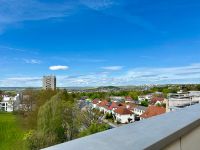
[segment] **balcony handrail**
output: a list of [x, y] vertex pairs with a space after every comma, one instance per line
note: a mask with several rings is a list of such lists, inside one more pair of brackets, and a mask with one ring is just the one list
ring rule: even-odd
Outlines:
[[45, 150], [58, 150], [62, 149], [67, 150], [123, 150], [121, 149], [128, 150], [157, 150], [165, 148], [168, 145], [172, 143], [193, 130], [200, 125], [200, 103], [192, 106], [188, 107], [172, 112], [167, 113], [162, 115], [130, 124], [126, 125], [113, 129], [103, 132], [92, 135], [61, 144], [46, 148]]

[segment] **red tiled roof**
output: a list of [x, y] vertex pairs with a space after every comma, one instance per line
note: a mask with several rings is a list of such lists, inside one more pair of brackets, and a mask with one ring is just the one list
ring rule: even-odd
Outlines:
[[145, 112], [146, 113], [144, 113], [139, 117], [144, 118], [148, 118], [158, 115], [162, 114], [166, 112], [166, 109], [163, 107], [153, 106], [149, 106]]
[[127, 109], [132, 110], [136, 107], [138, 106], [136, 104], [128, 103], [127, 102], [126, 107]]
[[134, 114], [132, 112], [125, 107], [124, 106], [120, 106], [122, 107], [117, 108], [114, 112], [118, 114], [123, 115]]
[[127, 100], [134, 100], [129, 96], [128, 96], [124, 98]]
[[112, 110], [114, 108], [118, 108], [120, 103], [114, 102], [113, 101], [109, 108], [109, 110]]
[[98, 104], [100, 101], [100, 99], [95, 99], [91, 102], [94, 104]]
[[98, 105], [98, 106], [103, 107], [108, 105], [110, 103], [106, 100], [101, 101]]
[[151, 99], [151, 103], [155, 103], [154, 104], [158, 101], [162, 101], [160, 102], [164, 101], [164, 98], [160, 97], [154, 97]]

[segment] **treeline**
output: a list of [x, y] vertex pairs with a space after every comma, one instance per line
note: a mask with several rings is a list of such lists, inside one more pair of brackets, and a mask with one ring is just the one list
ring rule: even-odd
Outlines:
[[200, 85], [198, 84], [191, 84], [186, 85], [178, 85], [160, 86], [156, 86], [151, 88], [147, 90], [134, 90], [126, 91], [128, 90], [121, 91], [103, 92], [91, 92], [79, 93], [78, 96], [80, 98], [84, 96], [86, 96], [92, 99], [96, 98], [105, 99], [109, 99], [110, 96], [129, 96], [133, 98], [131, 99], [137, 100], [138, 98], [138, 96], [143, 95], [150, 94], [148, 93], [162, 92], [164, 97], [167, 98], [167, 94], [170, 93], [175, 93], [180, 90], [183, 90], [183, 92], [192, 91], [200, 91]]
[[4, 91], [0, 90], [0, 103], [2, 101], [3, 97], [3, 95], [6, 95], [12, 97], [16, 96], [18, 94], [14, 91]]
[[19, 112], [20, 121], [24, 123], [24, 126], [28, 131], [24, 139], [27, 141], [29, 149], [39, 149], [51, 146], [57, 144], [75, 139], [84, 136], [92, 134], [98, 132], [106, 130], [110, 127], [99, 120], [100, 115], [102, 115], [92, 111], [81, 111], [79, 107], [77, 99], [79, 99], [80, 95], [75, 93], [69, 94], [66, 90], [48, 91], [40, 90], [42, 91], [36, 91], [29, 89], [23, 92], [24, 98], [22, 103], [24, 108]]

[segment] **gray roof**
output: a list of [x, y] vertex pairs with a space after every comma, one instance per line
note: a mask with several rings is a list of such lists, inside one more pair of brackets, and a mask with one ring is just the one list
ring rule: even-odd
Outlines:
[[146, 111], [148, 107], [140, 106], [139, 106], [135, 108], [141, 110]]

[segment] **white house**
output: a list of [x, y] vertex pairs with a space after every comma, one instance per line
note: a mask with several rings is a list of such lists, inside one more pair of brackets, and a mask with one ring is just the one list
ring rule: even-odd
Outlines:
[[139, 107], [135, 107], [134, 110], [134, 114], [139, 115], [139, 116], [143, 114], [147, 109], [147, 107], [141, 106], [137, 106]]
[[10, 97], [6, 95], [4, 95], [2, 101], [0, 103], [0, 109], [1, 111], [12, 112], [14, 110], [14, 106], [13, 106], [15, 102], [15, 101], [19, 101], [19, 94], [18, 94], [14, 97]]
[[150, 101], [152, 97], [152, 94], [147, 94], [149, 95], [138, 96], [138, 100], [140, 103], [145, 100], [146, 100]]
[[109, 107], [108, 109], [110, 110], [108, 112], [112, 114], [116, 114], [115, 113], [114, 111], [118, 108], [122, 106], [123, 106], [123, 104], [118, 102], [112, 102]]
[[123, 102], [125, 99], [125, 97], [121, 96], [110, 96], [110, 100], [113, 102]]
[[115, 115], [115, 120], [116, 122], [125, 123], [134, 122], [134, 118], [135, 118], [133, 113], [125, 107], [123, 106], [118, 107], [115, 111], [114, 109]]
[[133, 103], [133, 99], [129, 96], [125, 97], [125, 103]]
[[92, 107], [93, 109], [97, 109], [98, 108], [98, 104], [101, 102], [100, 99], [94, 99], [92, 102]]
[[102, 112], [105, 113], [107, 113], [109, 105], [109, 102], [106, 100], [105, 100], [101, 101], [101, 102], [97, 104], [98, 109]]

